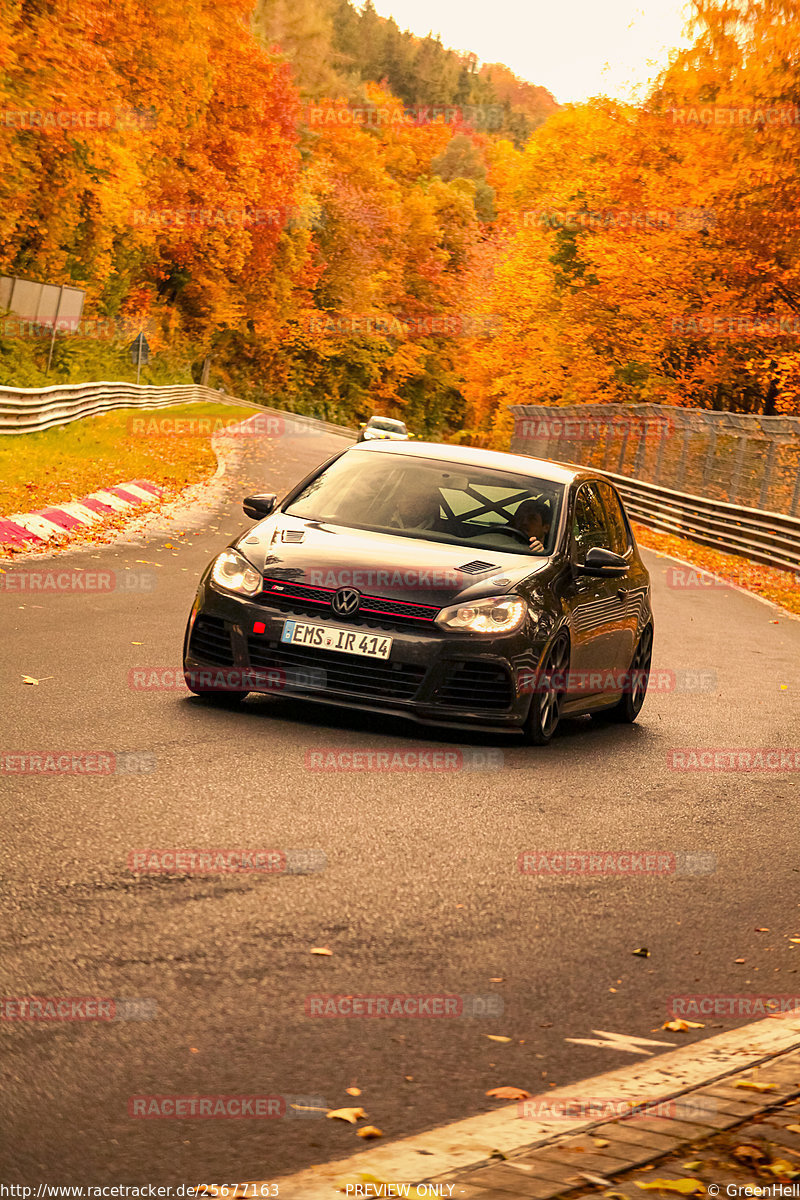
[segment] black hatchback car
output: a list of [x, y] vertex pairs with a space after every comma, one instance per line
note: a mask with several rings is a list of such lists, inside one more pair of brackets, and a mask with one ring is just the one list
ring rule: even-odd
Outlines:
[[650, 582], [619, 496], [609, 481], [591, 470], [499, 452], [437, 444], [378, 441], [351, 446], [314, 471], [278, 504], [275, 495], [255, 495], [244, 501], [244, 512], [259, 522], [214, 559], [202, 577], [186, 631], [183, 668], [189, 689], [221, 703], [239, 703], [250, 691], [297, 696], [454, 728], [521, 731], [535, 745], [550, 741], [561, 717], [591, 712], [625, 722], [635, 721], [646, 695], [653, 639]]

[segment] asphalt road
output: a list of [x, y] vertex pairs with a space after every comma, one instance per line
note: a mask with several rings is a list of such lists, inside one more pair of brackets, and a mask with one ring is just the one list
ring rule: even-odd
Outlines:
[[[353, 1127], [312, 1109], [359, 1103], [389, 1139], [488, 1110], [487, 1089], [511, 1083], [534, 1092], [634, 1061], [627, 1052], [571, 1044], [598, 1029], [680, 1044], [741, 1022], [715, 1018], [690, 1033], [660, 1032], [673, 994], [790, 992], [800, 988], [800, 894], [797, 773], [681, 773], [667, 766], [671, 747], [797, 747], [800, 623], [735, 590], [667, 587], [668, 562], [650, 555], [657, 625], [655, 667], [677, 672], [678, 689], [649, 695], [638, 725], [626, 729], [571, 721], [546, 750], [479, 735], [466, 741], [503, 755], [500, 769], [470, 772], [314, 773], [304, 767], [308, 750], [452, 746], [454, 739], [397, 722], [277, 699], [251, 698], [241, 712], [213, 710], [181, 689], [137, 690], [128, 683], [132, 668], [176, 666], [196, 578], [210, 557], [246, 524], [239, 498], [251, 490], [283, 490], [341, 443], [334, 435], [288, 436], [251, 447], [217, 508], [129, 543], [61, 555], [57, 566], [152, 573], [155, 590], [31, 595], [2, 591], [3, 753], [143, 752], [154, 770], [138, 775], [0, 776], [3, 839], [2, 996], [138, 998], [140, 1020], [52, 1023], [3, 1020], [3, 1182], [84, 1184], [214, 1182], [263, 1178], [352, 1152], [360, 1145]], [[134, 876], [128, 868], [129, 852], [148, 847], [292, 848], [324, 851], [328, 868], [305, 876]], [[529, 849], [700, 851], [717, 859], [712, 873], [654, 877], [522, 875], [516, 856]], [[313, 993], [494, 995], [504, 1008], [495, 1018], [323, 1019], [306, 1016], [305, 997]], [[273, 1120], [142, 1120], [127, 1115], [135, 1095], [283, 1095], [310, 1108]], [[4, 566], [9, 573], [55, 565], [54, 558]]]

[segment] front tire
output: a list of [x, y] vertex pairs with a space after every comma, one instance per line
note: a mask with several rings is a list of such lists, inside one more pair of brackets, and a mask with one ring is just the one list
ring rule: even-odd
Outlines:
[[524, 729], [525, 739], [529, 744], [541, 746], [549, 743], [556, 731], [566, 690], [570, 651], [568, 637], [560, 633], [547, 652], [541, 670], [537, 673], [535, 690]]
[[647, 692], [652, 657], [653, 635], [653, 625], [649, 625], [643, 630], [635, 650], [630, 670], [630, 690], [625, 692], [619, 702], [604, 715], [609, 719], [619, 723], [630, 724], [635, 722], [642, 708]]

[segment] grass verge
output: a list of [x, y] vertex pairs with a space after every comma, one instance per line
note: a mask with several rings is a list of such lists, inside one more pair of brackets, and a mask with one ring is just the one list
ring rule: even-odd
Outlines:
[[[793, 613], [800, 615], [800, 574], [765, 565], [743, 557], [711, 548], [682, 537], [651, 529], [634, 522], [634, 532], [640, 546], [675, 557], [767, 599]], [[702, 586], [697, 579], [687, 575], [686, 586]]]
[[217, 466], [210, 439], [211, 430], [254, 416], [254, 409], [231, 405], [195, 403], [154, 410], [120, 410], [76, 421], [68, 425], [37, 433], [1, 436], [0, 441], [0, 515], [29, 512], [75, 499], [108, 485], [143, 478], [162, 486], [170, 495], [213, 474]]

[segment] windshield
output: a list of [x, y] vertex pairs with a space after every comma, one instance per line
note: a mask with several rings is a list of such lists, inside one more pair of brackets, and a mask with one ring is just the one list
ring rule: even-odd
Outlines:
[[383, 431], [396, 433], [400, 432], [402, 433], [406, 432], [406, 426], [401, 422], [390, 419], [376, 418], [371, 418], [368, 424], [368, 428]]
[[359, 452], [347, 452], [318, 476], [285, 510], [289, 515], [321, 522], [427, 540], [523, 554], [552, 553], [564, 490], [563, 485], [529, 476], [400, 455], [370, 455]]

